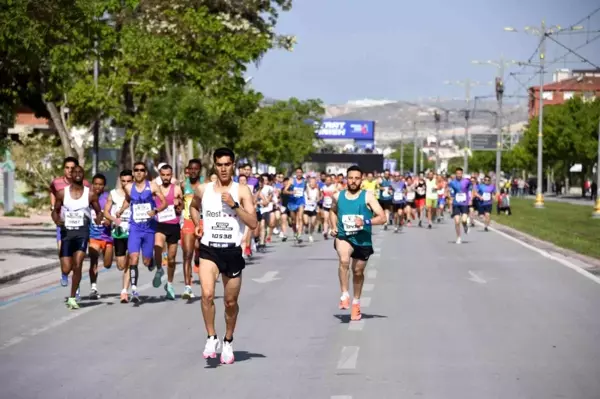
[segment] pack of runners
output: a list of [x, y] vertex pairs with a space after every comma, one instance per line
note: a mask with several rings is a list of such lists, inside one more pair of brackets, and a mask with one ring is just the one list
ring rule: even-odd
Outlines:
[[[50, 187], [53, 219], [57, 226], [58, 251], [61, 265], [61, 285], [67, 286], [71, 275], [71, 289], [65, 305], [70, 309], [79, 309], [82, 267], [85, 256], [89, 254], [90, 299], [99, 299], [98, 278], [99, 260], [102, 256], [104, 268], [111, 268], [114, 258], [122, 277], [121, 303], [141, 302], [138, 290], [140, 254], [144, 266], [154, 274], [152, 284], [156, 289], [162, 285], [166, 267], [165, 296], [168, 300], [176, 300], [174, 280], [178, 247], [182, 246], [184, 283], [181, 299], [195, 298], [192, 286], [192, 274], [199, 276], [202, 309], [207, 335], [204, 358], [215, 358], [221, 346], [221, 363], [234, 362], [232, 339], [239, 309], [237, 303], [242, 281], [241, 276], [247, 260], [256, 252], [263, 252], [274, 236], [284, 243], [290, 237], [299, 245], [306, 236], [310, 244], [318, 233], [326, 240], [333, 238], [333, 246], [339, 257], [340, 309], [350, 309], [351, 320], [361, 320], [360, 301], [366, 264], [373, 251], [371, 236], [373, 225], [393, 226], [395, 233], [415, 222], [421, 228], [425, 221], [430, 230], [434, 221], [441, 222], [446, 212], [455, 220], [457, 243], [461, 243], [461, 224], [466, 235], [477, 211], [483, 218], [487, 232], [496, 189], [487, 175], [480, 184], [465, 177], [459, 167], [452, 176], [438, 176], [432, 172], [415, 176], [393, 173], [365, 173], [357, 166], [350, 167], [345, 175], [311, 174], [297, 168], [289, 178], [279, 174], [252, 174], [251, 164], [241, 164], [235, 177], [235, 155], [229, 148], [219, 148], [213, 155], [214, 171], [207, 182], [201, 182], [202, 162], [197, 159], [189, 160], [182, 183], [175, 180], [171, 165], [159, 164], [159, 177], [149, 181], [147, 166], [142, 162], [136, 162], [131, 170], [121, 170], [116, 188], [106, 191], [106, 178], [101, 173], [93, 176], [90, 185], [84, 178], [84, 172], [75, 158], [64, 159], [64, 176], [54, 180]], [[226, 330], [221, 344], [214, 327], [215, 312], [214, 297], [219, 274], [224, 288]], [[352, 273], [353, 298], [350, 302], [349, 283], [350, 269]]]

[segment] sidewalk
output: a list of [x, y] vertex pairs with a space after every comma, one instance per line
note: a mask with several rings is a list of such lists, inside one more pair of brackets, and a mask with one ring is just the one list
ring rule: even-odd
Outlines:
[[[590, 197], [583, 198], [580, 196], [562, 196], [558, 197], [554, 194], [550, 194], [548, 195], [544, 195], [544, 200], [547, 201], [567, 203], [575, 205], [586, 206], [593, 208], [596, 203], [588, 198]], [[535, 196], [528, 195], [524, 198], [535, 202]], [[518, 196], [514, 198], [519, 198]]]
[[48, 215], [35, 215], [29, 218], [0, 217], [0, 284], [11, 282], [32, 274], [38, 273], [56, 268], [58, 273], [58, 262], [56, 242], [56, 229]]

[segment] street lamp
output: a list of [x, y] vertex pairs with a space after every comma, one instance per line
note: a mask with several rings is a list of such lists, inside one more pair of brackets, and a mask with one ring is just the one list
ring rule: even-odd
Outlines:
[[[583, 26], [574, 26], [564, 29], [557, 25], [548, 27], [543, 19], [540, 27], [533, 27], [527, 26], [523, 28], [524, 32], [539, 37], [539, 56], [540, 60], [539, 67], [540, 80], [539, 89], [538, 136], [537, 167], [537, 179], [536, 198], [534, 206], [537, 208], [544, 208], [543, 187], [543, 99], [544, 74], [545, 60], [545, 47], [546, 37], [567, 30], [582, 30]], [[505, 27], [503, 31], [512, 32], [519, 32], [513, 27]], [[528, 65], [524, 63], [518, 63], [522, 65]]]
[[498, 105], [498, 124], [497, 139], [496, 162], [495, 175], [496, 173], [496, 186], [500, 187], [501, 164], [503, 144], [502, 130], [503, 124], [503, 107], [504, 83], [505, 67], [516, 63], [516, 61], [505, 61], [503, 56], [497, 61], [491, 60], [483, 61], [473, 60], [471, 64], [482, 65], [489, 65], [497, 67], [497, 74], [495, 84], [496, 97]]

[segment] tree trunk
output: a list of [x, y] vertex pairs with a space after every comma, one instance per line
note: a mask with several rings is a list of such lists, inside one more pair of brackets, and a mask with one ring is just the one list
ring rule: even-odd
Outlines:
[[173, 155], [171, 149], [170, 143], [168, 138], [165, 138], [164, 143], [164, 147], [166, 155], [167, 161], [170, 165], [172, 165], [173, 159]]
[[56, 106], [53, 102], [44, 102], [47, 109], [51, 117], [53, 123], [58, 132], [65, 157], [74, 156], [74, 151], [71, 145], [71, 139], [59, 111]]

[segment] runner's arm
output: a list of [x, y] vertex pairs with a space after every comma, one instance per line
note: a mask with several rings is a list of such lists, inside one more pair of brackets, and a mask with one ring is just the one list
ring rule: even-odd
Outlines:
[[175, 185], [174, 192], [174, 203], [175, 209], [177, 214], [180, 214], [182, 210], [183, 200], [183, 193], [179, 185]]
[[98, 195], [90, 190], [89, 198], [89, 202], [90, 206], [95, 212], [96, 216], [96, 220], [95, 221], [97, 225], [100, 225], [104, 217], [103, 212], [99, 204], [99, 202]]
[[159, 198], [161, 202], [161, 205], [154, 209], [155, 213], [156, 213], [160, 212], [167, 208], [168, 205], [165, 198], [163, 194], [156, 183], [156, 182], [152, 181], [150, 184], [151, 186], [152, 194], [153, 194]]
[[56, 225], [61, 225], [62, 223], [61, 218], [60, 220], [62, 206], [63, 204], [64, 192], [65, 191], [61, 190], [60, 191], [56, 193], [54, 203], [51, 214], [52, 219]]
[[113, 205], [112, 194], [109, 193], [103, 212], [104, 213], [104, 217], [114, 223], [116, 223], [116, 218], [112, 216], [110, 211], [111, 211]]
[[190, 216], [195, 228], [199, 227], [201, 214], [200, 211], [204, 185], [200, 184], [194, 191], [194, 196], [190, 204], [189, 209]]
[[293, 191], [290, 190], [290, 188], [292, 185], [292, 183], [288, 183], [287, 186], [285, 186], [283, 190], [284, 194], [289, 195], [293, 195]]
[[387, 220], [386, 215], [383, 209], [373, 194], [367, 191], [366, 196], [366, 203], [371, 209], [375, 215], [375, 217], [371, 219], [371, 225], [381, 225], [385, 224]]
[[120, 217], [125, 210], [129, 207], [130, 203], [130, 195], [133, 184], [134, 183], [127, 183], [127, 184], [123, 189], [123, 190], [125, 194], [125, 198], [122, 205], [121, 209], [119, 209], [116, 213], [117, 218], [121, 218]]
[[337, 230], [338, 217], [337, 212], [337, 205], [339, 193], [335, 192], [332, 196], [332, 203], [331, 208], [329, 212], [329, 221], [331, 229], [333, 229]]
[[238, 192], [240, 201], [241, 202], [235, 211], [244, 224], [251, 230], [255, 230], [258, 225], [256, 213], [253, 201], [252, 200], [252, 195], [248, 187], [239, 186]]

